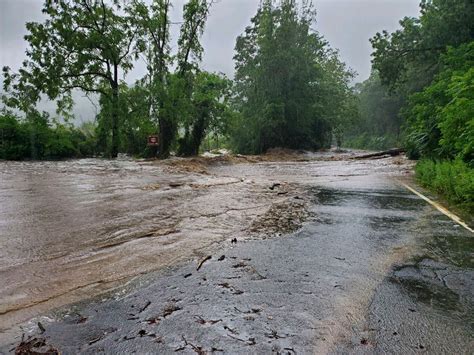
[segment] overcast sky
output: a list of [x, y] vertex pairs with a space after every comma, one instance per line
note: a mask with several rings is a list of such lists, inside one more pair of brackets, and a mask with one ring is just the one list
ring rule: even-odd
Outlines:
[[[363, 81], [370, 75], [370, 59], [371, 47], [368, 39], [378, 31], [385, 30], [392, 31], [398, 28], [398, 21], [405, 16], [419, 16], [418, 0], [314, 0], [318, 14], [316, 28], [329, 42], [332, 47], [339, 49], [342, 60], [359, 74], [355, 81]], [[205, 69], [212, 71], [223, 72], [229, 76], [233, 75], [234, 64], [232, 60], [235, 39], [249, 23], [251, 17], [255, 14], [260, 0], [221, 0], [213, 6], [202, 41], [205, 51], [204, 59], [202, 64]], [[18, 69], [25, 57], [26, 44], [22, 37], [26, 34], [25, 23], [29, 21], [41, 21], [43, 17], [41, 10], [43, 0], [0, 0], [0, 67], [9, 66], [14, 70]], [[144, 66], [139, 63], [126, 79], [130, 82], [144, 74]], [[179, 21], [183, 0], [173, 0], [173, 17]], [[171, 33], [176, 37], [178, 28], [174, 28]]]

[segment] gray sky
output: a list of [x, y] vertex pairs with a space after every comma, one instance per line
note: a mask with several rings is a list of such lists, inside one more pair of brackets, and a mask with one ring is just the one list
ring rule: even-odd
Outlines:
[[[378, 31], [385, 30], [392, 31], [398, 28], [398, 21], [405, 16], [418, 16], [419, 12], [418, 4], [420, 0], [313, 0], [318, 11], [316, 28], [329, 42], [332, 47], [339, 49], [342, 60], [359, 74], [355, 81], [363, 81], [370, 75], [370, 59], [371, 47], [368, 40]], [[256, 11], [260, 0], [221, 0], [212, 7], [202, 42], [205, 50], [205, 54], [202, 65], [206, 70], [222, 72], [232, 77], [234, 66], [232, 59], [236, 36], [241, 34]], [[41, 10], [43, 0], [0, 0], [0, 67], [7, 65], [15, 70], [19, 68], [25, 57], [26, 44], [22, 38], [26, 34], [25, 23], [29, 21], [40, 21], [43, 17]], [[144, 75], [144, 66], [139, 63], [127, 78], [128, 82]], [[173, 0], [174, 10], [173, 15], [177, 21], [180, 17], [183, 0]], [[171, 33], [176, 38], [178, 28], [174, 28]], [[83, 112], [80, 116], [90, 116]], [[81, 100], [83, 106], [87, 101]]]

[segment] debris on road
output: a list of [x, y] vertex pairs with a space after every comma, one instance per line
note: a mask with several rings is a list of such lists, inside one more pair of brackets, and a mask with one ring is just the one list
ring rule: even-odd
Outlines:
[[196, 270], [199, 271], [202, 266], [204, 263], [212, 258], [212, 256], [208, 255], [199, 262]]
[[403, 153], [405, 153], [405, 149], [401, 148], [394, 148], [387, 150], [373, 153], [361, 155], [353, 157], [352, 159], [360, 160], [363, 159], [369, 159], [383, 157], [392, 157], [397, 156]]
[[39, 354], [58, 355], [61, 353], [51, 345], [47, 344], [45, 339], [43, 338], [30, 337], [26, 340], [22, 339], [20, 343], [15, 349], [15, 355], [24, 355]]

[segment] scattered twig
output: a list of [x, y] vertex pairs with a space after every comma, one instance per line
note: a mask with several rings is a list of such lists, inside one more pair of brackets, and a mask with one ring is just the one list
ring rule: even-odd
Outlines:
[[147, 301], [147, 302], [143, 307], [139, 309], [138, 313], [142, 313], [144, 311], [151, 305], [151, 301]]
[[183, 342], [184, 340], [185, 346], [191, 346], [192, 349], [199, 355], [203, 355], [207, 354], [205, 350], [203, 350], [203, 348], [199, 346], [197, 346], [187, 341], [185, 337], [183, 335], [182, 338]]
[[208, 255], [210, 256], [207, 256], [199, 262], [199, 263], [196, 270], [197, 270], [198, 272], [204, 263], [212, 258], [212, 256]]
[[199, 316], [195, 316], [196, 320], [197, 318], [196, 322], [203, 325], [207, 324], [211, 324], [212, 325], [222, 321], [222, 319], [214, 320], [206, 320]]
[[[11, 349], [15, 351], [15, 355], [24, 355], [39, 354], [38, 350], [41, 348], [46, 352], [41, 353], [46, 353], [52, 355], [58, 355], [60, 354], [58, 350], [52, 346], [47, 344], [45, 339], [42, 338], [30, 337], [24, 341], [24, 333], [20, 344], [13, 349]], [[48, 349], [44, 349], [43, 347], [48, 347]]]
[[247, 266], [248, 265], [244, 262], [242, 261], [236, 264], [232, 265], [233, 268], [242, 268]]
[[98, 337], [91, 339], [93, 340], [90, 340], [88, 344], [91, 345], [101, 340], [103, 336], [102, 335], [100, 336], [96, 336]]
[[168, 304], [163, 311], [163, 317], [165, 318], [175, 312], [182, 309], [182, 308], [173, 303], [169, 304]]
[[227, 330], [233, 334], [237, 334], [235, 335], [239, 334], [236, 330], [231, 328], [226, 325], [224, 327], [223, 326], [224, 330]]
[[279, 335], [276, 330], [272, 330], [270, 331], [272, 332], [263, 334], [269, 338], [276, 339], [280, 339], [285, 338], [287, 337], [281, 336]]
[[229, 336], [229, 337], [242, 342], [246, 343], [246, 344], [251, 346], [256, 344], [255, 339], [256, 338], [250, 338], [247, 340], [242, 339], [231, 335], [229, 334], [226, 335]]

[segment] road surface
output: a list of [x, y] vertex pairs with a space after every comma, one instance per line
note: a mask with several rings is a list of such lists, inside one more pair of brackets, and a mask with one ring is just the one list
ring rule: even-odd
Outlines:
[[2, 221], [0, 228], [2, 257], [1, 274], [5, 284], [1, 291], [2, 350], [6, 352], [19, 344], [22, 336], [45, 340], [35, 344], [54, 348], [66, 354], [82, 352], [131, 353], [197, 353], [201, 352], [248, 353], [471, 353], [473, 348], [474, 306], [473, 235], [399, 184], [409, 168], [402, 159], [394, 158], [359, 162], [344, 156], [310, 155], [300, 161], [275, 161], [205, 166], [206, 171], [169, 171], [167, 166], [152, 163], [92, 161], [52, 163], [9, 163], [0, 183]]

